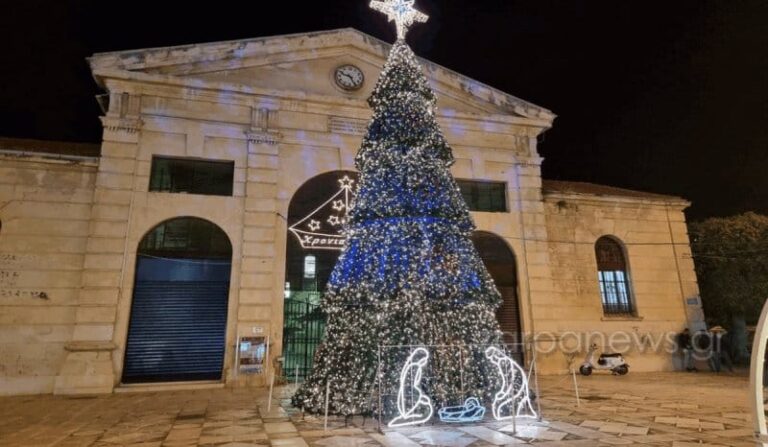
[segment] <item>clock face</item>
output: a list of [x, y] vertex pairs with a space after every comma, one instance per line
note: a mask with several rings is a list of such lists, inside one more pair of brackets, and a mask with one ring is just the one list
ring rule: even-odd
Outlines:
[[351, 65], [344, 65], [339, 67], [335, 70], [334, 79], [337, 85], [342, 89], [351, 91], [360, 89], [364, 82], [364, 74], [358, 67]]

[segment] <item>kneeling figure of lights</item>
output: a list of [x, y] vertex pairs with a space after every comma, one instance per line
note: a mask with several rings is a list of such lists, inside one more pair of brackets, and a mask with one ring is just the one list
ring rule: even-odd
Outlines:
[[[388, 424], [389, 427], [398, 427], [423, 424], [431, 418], [433, 413], [433, 408], [431, 400], [424, 392], [421, 388], [422, 370], [427, 365], [429, 358], [429, 352], [423, 348], [417, 348], [411, 353], [401, 371], [397, 402], [397, 407], [399, 415]], [[411, 397], [409, 406], [406, 398], [406, 394]], [[410, 376], [411, 380], [407, 380]]]
[[489, 347], [485, 352], [486, 357], [496, 366], [502, 382], [500, 390], [495, 394], [492, 409], [494, 418], [501, 421], [518, 417], [529, 417], [536, 418], [537, 415], [532, 406], [527, 377], [523, 369], [511, 358], [501, 350], [495, 347]]

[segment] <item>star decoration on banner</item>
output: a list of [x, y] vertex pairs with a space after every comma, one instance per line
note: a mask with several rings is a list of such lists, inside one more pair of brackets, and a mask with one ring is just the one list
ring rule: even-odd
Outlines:
[[349, 176], [345, 176], [337, 181], [340, 183], [341, 188], [346, 189], [351, 189], [353, 184], [354, 184], [354, 180], [348, 177]]
[[394, 21], [396, 25], [397, 29], [398, 40], [404, 40], [409, 28], [415, 23], [425, 23], [429, 17], [414, 8], [414, 4], [415, 0], [389, 0], [379, 1], [373, 0], [370, 4], [371, 8], [387, 15], [390, 21]]
[[357, 181], [355, 175], [343, 175], [336, 178], [340, 188], [303, 218], [299, 218], [289, 227], [289, 231], [294, 234], [303, 249], [320, 250], [330, 250], [341, 251], [345, 244], [347, 236], [343, 229], [347, 222], [347, 217], [353, 206], [352, 202], [355, 192], [353, 186]]

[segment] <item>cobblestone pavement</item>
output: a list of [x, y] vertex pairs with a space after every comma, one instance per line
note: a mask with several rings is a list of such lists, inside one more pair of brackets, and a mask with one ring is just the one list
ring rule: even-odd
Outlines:
[[[685, 447], [690, 446], [754, 446], [747, 400], [748, 381], [745, 377], [699, 373], [653, 373], [619, 377], [600, 375], [578, 378], [582, 405], [577, 406], [571, 376], [543, 377], [540, 382], [543, 421], [518, 424], [516, 434], [510, 424], [491, 424], [480, 426], [426, 426], [379, 433], [374, 422], [356, 417], [347, 427], [342, 419], [331, 419], [328, 431], [324, 431], [322, 419], [310, 416], [303, 417], [294, 410], [281, 408], [279, 404], [287, 405], [287, 399], [276, 399], [271, 412], [267, 412], [265, 391], [208, 390], [118, 394], [92, 398], [72, 398], [49, 396], [35, 396], [0, 398], [0, 446], [108, 447], [123, 446], [161, 447], [206, 446], [345, 447], [372, 446], [410, 447], [425, 446], [476, 447], [506, 445], [565, 446], [580, 447], [628, 445]], [[290, 396], [291, 386], [278, 390], [282, 396]]]

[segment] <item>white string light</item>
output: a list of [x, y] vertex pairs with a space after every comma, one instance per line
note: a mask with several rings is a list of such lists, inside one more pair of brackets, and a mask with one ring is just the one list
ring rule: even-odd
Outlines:
[[[398, 391], [397, 404], [399, 415], [387, 425], [391, 428], [422, 424], [431, 419], [433, 412], [433, 408], [431, 400], [424, 392], [421, 388], [421, 381], [423, 369], [429, 361], [429, 352], [423, 348], [417, 348], [411, 353], [401, 371], [400, 380], [400, 386]], [[406, 399], [406, 383], [408, 375], [414, 367], [413, 378], [410, 388], [417, 393], [417, 397], [410, 408], [407, 408]]]
[[[341, 188], [336, 193], [308, 215], [294, 223], [289, 229], [297, 238], [302, 248], [320, 250], [342, 250], [347, 237], [340, 230], [347, 220], [347, 216], [352, 205], [354, 180], [345, 174], [338, 182]], [[323, 226], [323, 216], [329, 213], [331, 215], [324, 221], [331, 226]]]
[[375, 10], [383, 13], [387, 15], [390, 21], [394, 21], [396, 25], [397, 29], [398, 40], [404, 40], [409, 28], [415, 23], [425, 23], [429, 17], [414, 8], [414, 4], [415, 0], [391, 0], [377, 1], [375, 0], [370, 2], [370, 7]]
[[[495, 395], [492, 410], [494, 418], [499, 421], [511, 419], [514, 417], [529, 417], [536, 418], [537, 415], [532, 406], [531, 401], [527, 377], [524, 371], [515, 361], [502, 351], [495, 347], [489, 347], [485, 352], [486, 356], [497, 368], [502, 381], [501, 389]], [[519, 376], [519, 387], [515, 391], [515, 384]], [[505, 411], [509, 408], [513, 410], [509, 412]], [[514, 404], [518, 407], [513, 408]]]

